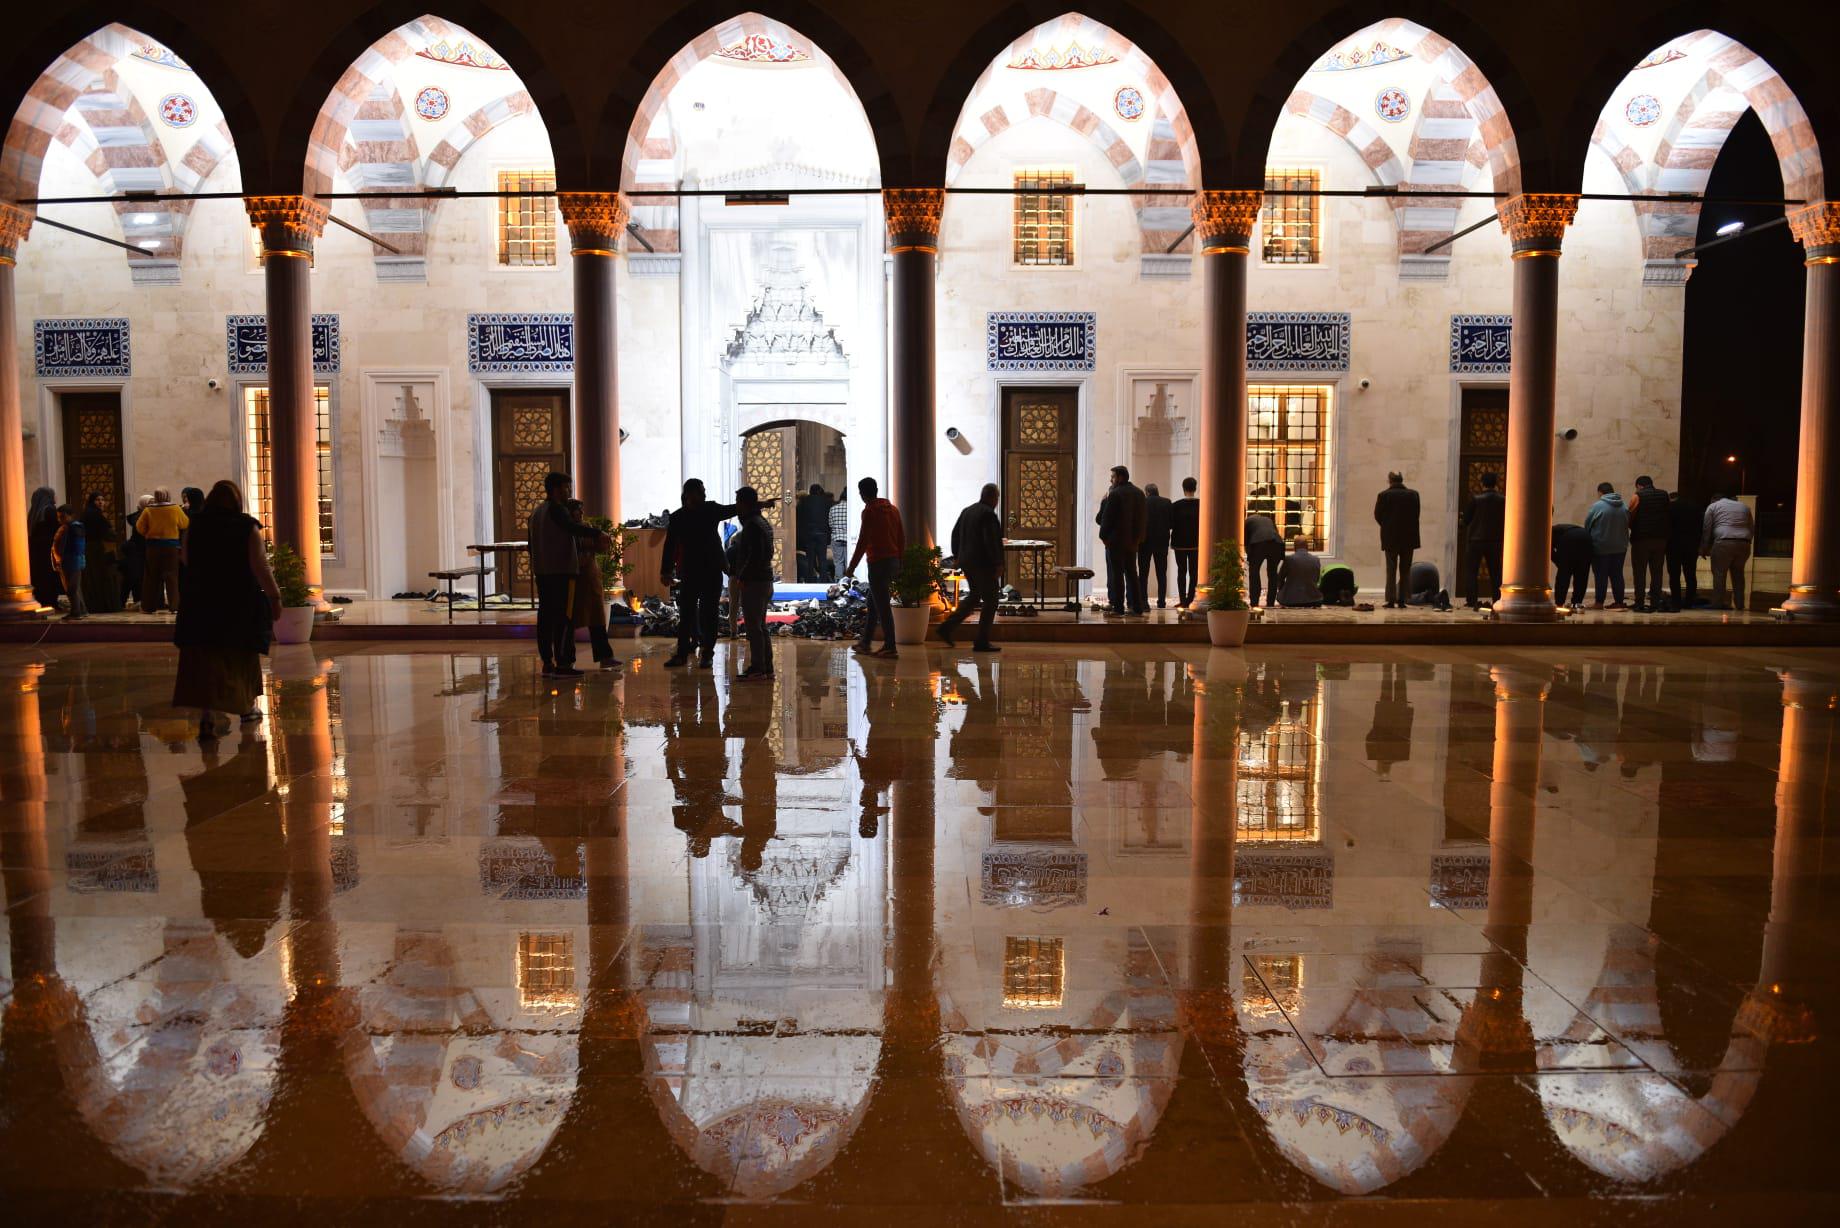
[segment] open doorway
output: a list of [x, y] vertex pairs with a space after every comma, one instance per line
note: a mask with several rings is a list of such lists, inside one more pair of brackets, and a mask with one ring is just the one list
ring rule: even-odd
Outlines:
[[846, 491], [847, 473], [844, 434], [828, 426], [806, 419], [765, 424], [743, 435], [740, 481], [754, 488], [762, 500], [779, 500], [763, 513], [775, 532], [774, 574], [781, 584], [828, 584], [837, 580], [841, 563], [831, 556], [830, 511]]

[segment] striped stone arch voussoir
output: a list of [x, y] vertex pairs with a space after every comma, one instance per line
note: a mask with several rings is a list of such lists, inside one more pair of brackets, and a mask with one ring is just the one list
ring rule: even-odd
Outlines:
[[31, 85], [11, 120], [0, 156], [0, 198], [11, 201], [38, 196], [44, 156], [66, 124], [66, 116], [87, 91], [114, 88], [103, 83], [112, 80], [115, 66], [147, 41], [124, 25], [112, 22], [77, 43], [51, 63]]
[[665, 105], [672, 91], [697, 65], [751, 35], [765, 35], [779, 42], [793, 44], [823, 65], [853, 98], [855, 88], [841, 68], [817, 44], [783, 23], [754, 12], [744, 12], [703, 32], [674, 54], [654, 78], [641, 101], [628, 130], [623, 151], [620, 186], [627, 193], [647, 186], [655, 190], [676, 185], [641, 180], [641, 163], [657, 161], [646, 152], [647, 139], [655, 136], [654, 128], [664, 113]]
[[[1512, 126], [1498, 94], [1479, 67], [1455, 44], [1418, 23], [1392, 17], [1370, 28], [1371, 34], [1430, 64], [1439, 84], [1422, 108], [1415, 143], [1423, 132], [1427, 142], [1459, 139], [1430, 125], [1433, 119], [1456, 120], [1459, 112], [1474, 124], [1473, 137], [1464, 136], [1465, 158], [1471, 138], [1480, 143], [1482, 158], [1491, 171], [1495, 191], [1515, 194], [1521, 190], [1521, 161]], [[1427, 147], [1426, 162], [1446, 162], [1453, 147]], [[1413, 183], [1423, 177], [1414, 153]]]

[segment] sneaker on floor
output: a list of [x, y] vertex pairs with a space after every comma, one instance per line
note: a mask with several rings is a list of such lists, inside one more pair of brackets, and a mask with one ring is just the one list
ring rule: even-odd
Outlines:
[[1629, 608], [1624, 601], [1614, 601], [1604, 608], [1611, 610], [1620, 611], [1624, 611]]
[[559, 666], [553, 670], [551, 676], [564, 678], [573, 677], [582, 677], [585, 672], [573, 666]]
[[996, 653], [1001, 651], [1000, 646], [985, 642], [974, 644], [972, 651], [976, 653]]
[[705, 669], [714, 669], [714, 660], [713, 653], [704, 653], [698, 659], [698, 667]]
[[609, 659], [600, 663], [600, 669], [604, 671], [615, 672], [621, 671], [623, 667], [621, 662], [616, 659]]
[[897, 659], [898, 653], [896, 648], [889, 646], [876, 651], [872, 654], [877, 658], [882, 659]]
[[856, 654], [867, 656], [875, 655], [875, 651], [871, 645], [866, 643], [859, 642], [852, 645], [851, 651]]
[[679, 652], [672, 655], [663, 662], [664, 668], [675, 668], [684, 666], [689, 662], [690, 658], [688, 654]]

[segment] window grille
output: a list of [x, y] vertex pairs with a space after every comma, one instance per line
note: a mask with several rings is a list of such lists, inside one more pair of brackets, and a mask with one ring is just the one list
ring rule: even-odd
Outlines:
[[1071, 170], [1035, 170], [1016, 171], [1014, 182], [1017, 191], [1014, 197], [1014, 263], [1027, 266], [1069, 266], [1074, 263], [1073, 200], [1070, 195], [1043, 190], [1070, 187], [1074, 181]]
[[1003, 991], [1003, 1006], [1010, 1009], [1059, 1009], [1064, 1002], [1064, 943], [1060, 937], [1023, 937], [1007, 936], [1005, 940]]
[[1320, 170], [1305, 168], [1267, 168], [1265, 182], [1265, 195], [1261, 214], [1264, 262], [1274, 264], [1318, 264], [1321, 258], [1320, 229], [1320, 198], [1313, 195], [1273, 195], [1282, 192], [1314, 192], [1321, 188]]
[[548, 1009], [571, 1009], [578, 1004], [573, 935], [568, 933], [520, 933], [518, 941], [517, 970], [520, 1006], [525, 1010]]
[[507, 267], [533, 267], [554, 266], [557, 261], [554, 197], [555, 181], [554, 171], [499, 171], [498, 188], [501, 193], [513, 193], [499, 197], [498, 264]]
[[[263, 384], [245, 388], [246, 491], [247, 511], [262, 522], [265, 534], [272, 539], [273, 501], [272, 436], [269, 388]], [[335, 557], [335, 479], [333, 466], [330, 391], [327, 385], [315, 385], [316, 459], [319, 488], [318, 501], [319, 545], [322, 557]]]
[[1316, 697], [1304, 700], [1282, 700], [1278, 718], [1260, 731], [1243, 730], [1239, 736], [1238, 801], [1237, 816], [1238, 840], [1249, 842], [1313, 841], [1320, 838], [1317, 790], [1320, 767], [1319, 712]]
[[1252, 385], [1248, 396], [1247, 514], [1264, 514], [1272, 519], [1288, 549], [1293, 541], [1302, 539], [1310, 550], [1322, 551], [1326, 540], [1328, 503], [1326, 452], [1332, 407], [1332, 386]]

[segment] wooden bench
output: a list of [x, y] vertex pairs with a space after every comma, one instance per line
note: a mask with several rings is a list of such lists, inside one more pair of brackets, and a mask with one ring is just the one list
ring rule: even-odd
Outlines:
[[477, 566], [472, 568], [436, 570], [428, 572], [429, 577], [444, 582], [446, 587], [447, 609], [447, 619], [451, 624], [453, 620], [454, 600], [454, 581], [470, 577], [478, 577], [480, 609], [483, 609], [485, 577], [491, 573], [493, 569], [482, 562]]
[[1080, 582], [1092, 579], [1095, 573], [1092, 568], [1078, 566], [1060, 565], [1054, 569], [1065, 581], [1066, 597], [1063, 609], [1072, 612], [1078, 620], [1080, 610], [1077, 587]]

